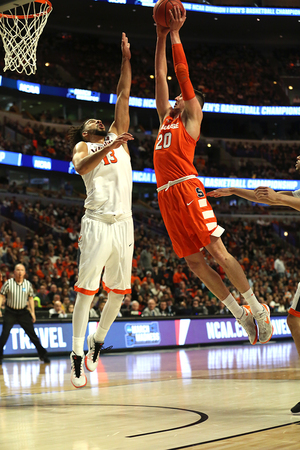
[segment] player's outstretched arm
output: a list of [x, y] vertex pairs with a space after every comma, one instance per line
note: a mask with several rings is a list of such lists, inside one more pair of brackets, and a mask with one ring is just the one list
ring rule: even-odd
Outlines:
[[256, 198], [254, 190], [250, 190], [239, 188], [222, 188], [207, 192], [207, 196], [213, 197], [215, 198], [224, 197], [228, 196], [235, 195], [248, 200], [251, 201], [257, 202], [257, 198]]
[[169, 90], [167, 80], [167, 71], [166, 46], [166, 42], [167, 36], [169, 32], [169, 28], [164, 27], [156, 23], [156, 28], [157, 38], [155, 56], [155, 91], [156, 107], [159, 118], [161, 124], [171, 109], [171, 106], [169, 102]]
[[198, 139], [200, 134], [200, 127], [203, 115], [201, 107], [196, 97], [189, 75], [189, 70], [184, 50], [181, 41], [179, 32], [186, 19], [186, 11], [182, 14], [180, 9], [178, 6], [174, 6], [173, 10], [169, 10], [170, 18], [170, 35], [172, 46], [173, 63], [175, 72], [180, 88], [183, 99], [185, 103], [185, 108], [184, 112], [186, 117], [183, 116], [185, 127], [190, 135], [195, 139]]
[[272, 189], [268, 187], [260, 187], [254, 190], [257, 201], [271, 205], [287, 206], [300, 211], [300, 198], [290, 195], [286, 195], [286, 192], [282, 193], [283, 192], [276, 192]]
[[74, 148], [72, 161], [74, 165], [75, 170], [81, 175], [87, 174], [97, 167], [97, 166], [108, 153], [122, 145], [127, 145], [128, 140], [132, 140], [135, 138], [129, 133], [126, 132], [121, 134], [110, 144], [106, 146], [101, 150], [94, 153], [88, 154], [88, 148], [86, 143], [82, 141], [77, 144]]
[[131, 57], [130, 44], [127, 37], [123, 31], [122, 36], [121, 43], [122, 59], [120, 76], [116, 91], [117, 95], [117, 100], [115, 108], [115, 114], [114, 121], [111, 126], [109, 131], [113, 132], [118, 135], [128, 131], [130, 122], [129, 109], [129, 101], [132, 78], [131, 65], [130, 61]]

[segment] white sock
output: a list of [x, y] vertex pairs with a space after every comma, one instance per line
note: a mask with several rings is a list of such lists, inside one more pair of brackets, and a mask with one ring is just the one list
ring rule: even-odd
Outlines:
[[77, 293], [75, 305], [72, 319], [73, 327], [73, 351], [78, 355], [83, 355], [84, 351], [83, 349], [86, 330], [89, 318], [89, 312], [91, 303], [93, 299], [93, 296], [87, 295], [81, 293]]
[[117, 316], [121, 306], [124, 295], [122, 294], [117, 294], [111, 291], [108, 295], [108, 299], [103, 309], [100, 319], [99, 325], [96, 331], [94, 338], [96, 342], [103, 343], [106, 336], [110, 327], [114, 321]]
[[84, 352], [83, 349], [84, 345], [84, 341], [85, 337], [78, 337], [78, 338], [73, 336], [72, 339], [72, 349], [74, 353], [79, 356], [82, 356]]
[[250, 306], [252, 314], [255, 316], [258, 313], [262, 312], [264, 309], [264, 308], [261, 303], [259, 303], [251, 288], [249, 290], [244, 293], [242, 293], [242, 295], [249, 306]]
[[243, 308], [239, 305], [232, 295], [233, 294], [229, 294], [227, 298], [224, 300], [222, 300], [222, 301], [233, 315], [235, 318], [240, 319], [242, 316], [244, 312]]

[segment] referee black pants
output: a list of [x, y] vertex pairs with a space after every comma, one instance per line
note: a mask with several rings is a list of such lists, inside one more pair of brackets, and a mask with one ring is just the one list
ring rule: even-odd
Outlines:
[[2, 333], [0, 337], [0, 359], [4, 358], [3, 357], [3, 349], [9, 337], [11, 329], [15, 324], [19, 324], [23, 329], [37, 349], [39, 357], [43, 357], [47, 354], [47, 350], [42, 346], [38, 337], [35, 332], [32, 320], [32, 316], [27, 308], [19, 310], [13, 309], [6, 306], [4, 315], [3, 320], [3, 326]]

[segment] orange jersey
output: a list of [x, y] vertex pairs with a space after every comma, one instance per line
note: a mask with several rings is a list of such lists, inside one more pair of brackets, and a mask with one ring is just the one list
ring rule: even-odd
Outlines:
[[158, 188], [172, 181], [190, 175], [198, 175], [197, 171], [193, 163], [196, 141], [187, 133], [180, 116], [174, 119], [168, 115], [163, 122], [156, 140], [154, 148], [154, 166]]

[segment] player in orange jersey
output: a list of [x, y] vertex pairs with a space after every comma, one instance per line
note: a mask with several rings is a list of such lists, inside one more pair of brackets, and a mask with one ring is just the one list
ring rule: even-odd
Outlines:
[[[186, 19], [186, 14], [182, 15], [177, 6], [170, 13], [170, 28], [165, 28], [157, 24], [157, 38], [155, 58], [156, 98], [156, 106], [160, 121], [160, 128], [154, 148], [154, 165], [157, 182], [159, 207], [175, 251], [180, 258], [184, 257], [191, 270], [196, 274], [213, 294], [221, 300], [237, 319], [247, 333], [251, 344], [257, 343], [257, 325], [259, 330], [259, 339], [263, 344], [271, 339], [273, 331], [268, 307], [259, 303], [252, 291], [241, 267], [234, 257], [228, 253], [220, 237], [225, 230], [218, 225], [213, 211], [207, 200], [204, 186], [197, 177], [198, 174], [193, 164], [196, 143], [199, 138], [203, 112], [204, 97], [202, 93], [194, 90], [189, 77], [188, 67], [179, 32]], [[166, 41], [169, 31], [171, 40], [174, 68], [181, 92], [177, 97], [174, 108], [169, 104], [169, 93], [167, 80]], [[224, 270], [233, 285], [240, 291], [248, 305], [240, 306], [229, 292], [218, 273], [207, 264], [202, 253], [204, 246]]]

